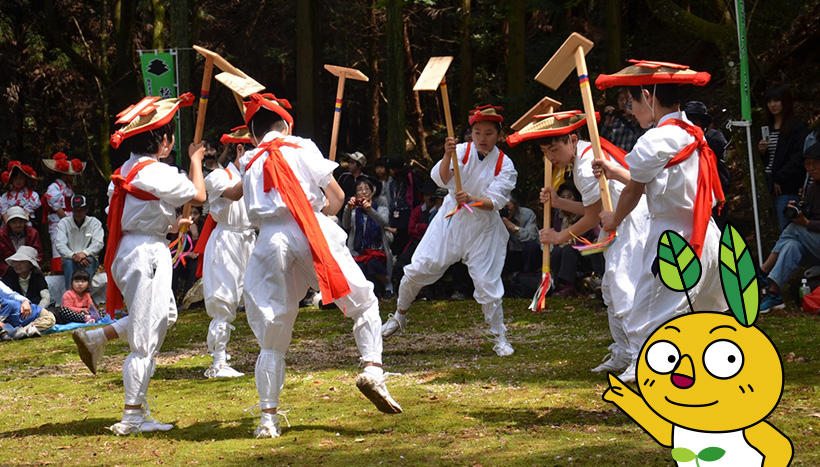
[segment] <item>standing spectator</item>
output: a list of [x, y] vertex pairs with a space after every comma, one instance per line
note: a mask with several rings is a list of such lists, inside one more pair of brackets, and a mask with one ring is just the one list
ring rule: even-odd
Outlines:
[[413, 176], [403, 159], [396, 157], [389, 160], [389, 171], [392, 179], [389, 184], [389, 193], [388, 197], [390, 201], [389, 210], [390, 217], [388, 230], [394, 235], [392, 250], [394, 254], [398, 255], [403, 251], [409, 239], [409, 220], [411, 211], [414, 206], [414, 184]]
[[71, 279], [76, 269], [83, 269], [87, 271], [90, 277], [93, 277], [99, 264], [98, 255], [102, 251], [104, 234], [101, 222], [97, 219], [87, 215], [88, 209], [86, 197], [82, 195], [74, 195], [71, 200], [72, 211], [70, 216], [62, 218], [59, 222], [52, 240], [62, 259], [66, 290], [71, 289]]
[[345, 195], [345, 200], [355, 196], [356, 192], [356, 187], [357, 181], [363, 174], [364, 167], [366, 166], [367, 160], [366, 156], [360, 152], [355, 152], [353, 153], [345, 154], [345, 158], [348, 159], [347, 167], [347, 171], [341, 174], [338, 178], [338, 182]]
[[60, 220], [71, 213], [71, 200], [74, 194], [71, 184], [73, 177], [82, 173], [87, 164], [75, 158], [69, 161], [67, 156], [62, 152], [58, 152], [50, 159], [43, 159], [44, 166], [56, 174], [56, 177], [47, 189], [43, 201], [43, 216], [48, 222], [48, 230], [52, 246], [51, 273], [62, 273], [62, 263], [60, 255], [53, 240], [56, 234], [57, 226]]
[[389, 238], [387, 233], [384, 229], [388, 222], [388, 208], [379, 204], [380, 185], [378, 181], [366, 176], [361, 176], [356, 182], [356, 196], [349, 198], [345, 206], [342, 221], [342, 226], [348, 233], [347, 245], [356, 262], [362, 270], [367, 279], [383, 287], [383, 298], [388, 299], [393, 297], [394, 293], [391, 280], [392, 264], [392, 254], [389, 248]]
[[22, 245], [13, 256], [6, 258], [5, 263], [10, 266], [2, 277], [2, 281], [12, 290], [24, 296], [33, 303], [37, 303], [40, 307], [45, 307], [51, 304], [52, 302], [48, 286], [37, 261], [37, 252], [33, 247]]
[[390, 197], [390, 188], [389, 186], [392, 179], [388, 171], [386, 158], [379, 158], [374, 163], [374, 174], [381, 186], [380, 204], [383, 206], [389, 207], [391, 202]]
[[788, 224], [781, 234], [771, 253], [760, 269], [768, 275], [768, 293], [761, 302], [759, 308], [761, 313], [784, 307], [781, 292], [792, 274], [806, 258], [812, 258], [816, 261], [820, 256], [820, 185], [820, 143], [816, 143], [805, 152], [804, 166], [812, 181], [808, 184], [801, 203], [790, 202], [787, 216]]
[[[713, 120], [704, 103], [699, 101], [690, 101], [685, 104], [683, 110], [687, 118], [703, 130], [705, 140], [716, 156], [718, 177], [725, 193], [729, 186], [729, 172], [725, 160], [725, 152], [728, 145], [728, 142], [721, 131], [711, 126]], [[721, 209], [717, 206], [713, 208], [713, 217], [721, 231], [725, 227], [727, 213], [725, 209]]]
[[[29, 216], [27, 212], [22, 208], [18, 206], [11, 206], [6, 213], [7, 220], [6, 224], [0, 227], [0, 260], [4, 260], [13, 255], [23, 245], [33, 247], [37, 253], [36, 257], [38, 261], [42, 261], [42, 247], [39, 235], [36, 229], [28, 225]], [[4, 275], [9, 266], [4, 261], [0, 261], [0, 275]]]
[[793, 116], [793, 102], [789, 87], [785, 84], [780, 84], [769, 89], [766, 94], [766, 111], [768, 123], [768, 137], [760, 140], [758, 148], [765, 165], [765, 173], [770, 192], [774, 199], [774, 205], [780, 228], [784, 228], [790, 223], [783, 213], [789, 202], [798, 200], [798, 191], [803, 185], [806, 173], [802, 162], [803, 146], [807, 133], [805, 125]]
[[29, 218], [33, 220], [35, 210], [39, 208], [41, 203], [39, 195], [28, 184], [33, 183], [37, 180], [37, 174], [31, 166], [22, 164], [20, 161], [10, 161], [8, 165], [8, 170], [3, 172], [0, 177], [4, 184], [11, 184], [10, 189], [4, 193], [0, 199], [0, 214], [4, 215], [9, 208], [13, 206], [20, 206], [29, 214]]
[[529, 208], [521, 206], [515, 197], [511, 196], [505, 207], [500, 211], [501, 219], [509, 233], [509, 239], [507, 245], [507, 253], [503, 275], [524, 272], [535, 272], [541, 270], [541, 244], [539, 240], [539, 234], [535, 212]]
[[644, 132], [632, 114], [627, 111], [627, 103], [629, 100], [629, 93], [627, 88], [622, 87], [618, 89], [617, 96], [617, 109], [611, 105], [604, 108], [604, 118], [600, 130], [600, 135], [622, 149], [627, 152], [631, 151], [638, 139]]

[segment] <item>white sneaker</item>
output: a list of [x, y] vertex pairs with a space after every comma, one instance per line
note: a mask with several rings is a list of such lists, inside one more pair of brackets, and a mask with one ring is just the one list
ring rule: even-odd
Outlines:
[[398, 313], [388, 315], [388, 319], [382, 327], [382, 337], [387, 338], [399, 334], [405, 331], [407, 323], [407, 315], [404, 314]]
[[356, 381], [357, 388], [383, 413], [392, 414], [402, 413], [402, 408], [393, 399], [389, 393], [384, 382], [384, 377], [378, 378], [366, 373], [362, 373], [357, 376]]
[[226, 364], [224, 364], [217, 366], [212, 366], [207, 369], [204, 374], [207, 378], [234, 378], [244, 376], [244, 373], [238, 371], [234, 369], [230, 366]]
[[627, 383], [634, 383], [636, 380], [636, 362], [632, 361], [629, 365], [618, 377], [622, 382]]
[[497, 355], [501, 357], [508, 356], [514, 353], [514, 350], [510, 343], [507, 340], [504, 334], [499, 334], [494, 337], [494, 343], [493, 349]]
[[267, 424], [261, 424], [255, 429], [254, 433], [254, 437], [258, 439], [269, 438], [275, 438], [280, 437], [281, 433], [279, 422], [277, 417], [273, 423]]
[[627, 368], [631, 362], [631, 358], [626, 356], [623, 352], [618, 351], [615, 344], [613, 344], [608, 347], [611, 352], [603, 363], [592, 369], [591, 371], [596, 373], [605, 372], [620, 372]]
[[168, 431], [173, 428], [172, 424], [161, 423], [153, 419], [150, 415], [150, 411], [143, 409], [143, 413], [132, 417], [125, 414], [123, 420], [109, 427], [112, 432], [118, 436], [128, 435], [145, 432]]
[[104, 339], [102, 342], [93, 342], [84, 329], [75, 329], [72, 334], [73, 339], [76, 344], [80, 358], [93, 374], [96, 374], [97, 365], [104, 354], [105, 345], [106, 343]]

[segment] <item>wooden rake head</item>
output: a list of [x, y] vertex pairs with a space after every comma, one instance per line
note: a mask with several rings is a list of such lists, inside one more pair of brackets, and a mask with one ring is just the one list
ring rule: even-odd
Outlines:
[[562, 105], [560, 102], [548, 97], [544, 97], [514, 123], [510, 127], [515, 131], [519, 131], [531, 122], [535, 116], [555, 112], [559, 110]]
[[453, 58], [452, 56], [436, 56], [429, 59], [426, 65], [413, 88], [414, 91], [436, 91], [444, 80], [445, 82], [445, 76]]
[[357, 69], [344, 67], [333, 65], [325, 64], [324, 67], [327, 71], [336, 76], [340, 78], [351, 79], [368, 82], [369, 78]]
[[572, 71], [576, 69], [575, 54], [578, 48], [581, 47], [585, 56], [593, 47], [593, 42], [578, 33], [572, 33], [539, 72], [534, 79], [544, 85], [554, 90], [558, 88]]

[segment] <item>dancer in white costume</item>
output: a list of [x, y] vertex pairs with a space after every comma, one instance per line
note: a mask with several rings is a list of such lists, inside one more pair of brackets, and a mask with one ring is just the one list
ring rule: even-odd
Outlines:
[[121, 113], [118, 122], [124, 125], [111, 137], [112, 146], [116, 148], [124, 141], [132, 156], [114, 174], [108, 190], [110, 201], [108, 210], [110, 235], [105, 262], [109, 278], [106, 305], [109, 310], [121, 309], [124, 301], [129, 313], [128, 317], [104, 328], [74, 335], [82, 358], [93, 371], [107, 339], [119, 336], [128, 339], [131, 352], [126, 359], [122, 369], [125, 398], [125, 406], [122, 421], [109, 427], [116, 435], [124, 435], [142, 432], [170, 430], [172, 425], [157, 422], [150, 417], [146, 396], [150, 379], [154, 371], [155, 358], [163, 342], [167, 329], [176, 321], [177, 313], [171, 286], [172, 263], [165, 237], [173, 224], [191, 223], [190, 219], [177, 221], [174, 209], [188, 202], [201, 205], [207, 198], [201, 168], [204, 145], [189, 147], [190, 165], [190, 180], [172, 167], [157, 161], [169, 154], [173, 147], [173, 128], [170, 122], [180, 105], [192, 102], [193, 96], [188, 94], [178, 98], [159, 100], [146, 98]]
[[201, 253], [198, 265], [197, 275], [202, 277], [203, 293], [206, 311], [212, 319], [209, 325], [207, 340], [208, 350], [213, 359], [212, 366], [206, 370], [205, 375], [210, 378], [238, 377], [244, 375], [228, 364], [227, 348], [236, 315], [242, 297], [246, 269], [256, 240], [256, 234], [248, 218], [245, 204], [242, 199], [243, 189], [237, 162], [246, 149], [252, 146], [245, 127], [235, 128], [231, 134], [223, 135], [222, 142], [230, 141], [236, 144], [236, 157], [223, 169], [214, 170], [204, 179], [210, 206], [210, 213], [194, 251]]
[[651, 220], [643, 257], [643, 274], [637, 281], [633, 311], [623, 319], [633, 358], [631, 365], [618, 377], [625, 382], [634, 382], [636, 359], [644, 342], [659, 325], [675, 316], [690, 311], [687, 295], [668, 289], [654, 271], [659, 237], [665, 230], [673, 230], [687, 239], [701, 260], [702, 278], [689, 293], [694, 309], [700, 311], [722, 311], [727, 308], [718, 274], [719, 230], [710, 215], [716, 200], [723, 202], [723, 194], [717, 173], [715, 156], [706, 143], [702, 131], [679, 110], [679, 84], [705, 85], [710, 77], [708, 73], [698, 73], [685, 66], [660, 62], [634, 61], [632, 66], [616, 74], [599, 76], [595, 84], [601, 89], [619, 85], [631, 86], [628, 107], [643, 128], [655, 127], [646, 131], [626, 157], [628, 171], [609, 161], [592, 162], [596, 171], [626, 184], [614, 212], [602, 212], [600, 216], [604, 230], [614, 231], [636, 206], [644, 193]]
[[285, 373], [285, 355], [290, 343], [300, 300], [311, 286], [320, 290], [325, 304], [333, 300], [346, 316], [353, 320], [353, 333], [365, 368], [356, 381], [357, 387], [384, 413], [400, 413], [401, 409], [386, 389], [381, 362], [382, 344], [378, 306], [372, 283], [368, 282], [346, 247], [346, 233], [324, 213], [335, 214], [341, 207], [345, 195], [331, 174], [338, 164], [324, 158], [312, 141], [289, 135], [294, 120], [286, 110], [287, 101], [277, 99], [271, 94], [253, 94], [247, 103], [245, 119], [257, 148], [246, 153], [241, 159], [244, 199], [251, 222], [260, 227], [259, 236], [248, 265], [244, 294], [247, 318], [261, 349], [256, 365], [255, 376], [262, 414], [254, 435], [259, 438], [277, 437], [281, 434], [277, 414]]
[[[405, 267], [399, 290], [396, 314], [391, 314], [382, 327], [382, 336], [388, 337], [404, 331], [407, 323], [407, 312], [421, 288], [437, 281], [453, 263], [464, 261], [475, 286], [474, 298], [481, 305], [485, 320], [494, 338], [494, 351], [500, 356], [510, 355], [515, 351], [507, 340], [502, 305], [504, 290], [501, 275], [505, 259], [509, 232], [502, 222], [498, 211], [505, 206], [516, 183], [517, 173], [511, 160], [496, 147], [504, 117], [500, 115], [501, 108], [487, 105], [470, 111], [471, 142], [456, 145], [454, 137], [446, 140], [444, 157], [431, 171], [431, 178], [441, 187], [450, 190], [439, 211], [448, 212], [460, 207], [452, 217], [437, 215], [430, 224], [413, 255], [411, 263]], [[462, 182], [462, 191], [457, 193], [451, 165], [451, 154], [455, 154]], [[472, 206], [469, 211], [464, 205]]]
[[[542, 189], [541, 202], [551, 202], [553, 207], [582, 216], [577, 222], [560, 232], [550, 228], [541, 230], [541, 241], [545, 244], [563, 244], [574, 240], [573, 234], [579, 237], [597, 225], [602, 207], [600, 187], [592, 168], [593, 155], [591, 143], [579, 139], [577, 130], [586, 125], [585, 115], [579, 111], [569, 111], [540, 116], [524, 128], [506, 140], [512, 147], [524, 141], [536, 141], [553, 166], [560, 170], [572, 165], [574, 183], [583, 198], [581, 202], [560, 198], [554, 189]], [[604, 251], [605, 271], [602, 280], [602, 297], [607, 308], [609, 327], [614, 342], [609, 348], [611, 352], [610, 358], [591, 371], [606, 372], [623, 371], [633, 360], [624, 323], [626, 316], [632, 312], [636, 285], [635, 281], [642, 276], [642, 258], [649, 219], [645, 200], [642, 196], [637, 206], [617, 229], [617, 240]], [[606, 156], [624, 166], [624, 152], [605, 139], [601, 138], [602, 147]], [[612, 204], [616, 205], [624, 184], [616, 180], [608, 180]]]

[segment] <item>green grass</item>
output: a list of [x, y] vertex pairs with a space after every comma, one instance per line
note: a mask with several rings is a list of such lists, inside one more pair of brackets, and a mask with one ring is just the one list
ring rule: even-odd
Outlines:
[[[159, 421], [176, 423], [172, 431], [116, 438], [104, 428], [119, 420], [123, 395], [120, 368], [128, 351], [126, 342], [109, 343], [99, 376], [93, 377], [78, 360], [70, 333], [0, 344], [0, 465], [34, 464], [129, 465], [136, 464], [275, 465], [566, 465], [670, 465], [672, 456], [613, 406], [601, 400], [606, 378], [589, 372], [603, 357], [609, 342], [605, 311], [594, 300], [551, 301], [552, 312], [538, 314], [529, 313], [525, 300], [505, 300], [506, 319], [515, 354], [507, 358], [496, 357], [487, 338], [479, 306], [473, 302], [419, 302], [413, 307], [408, 333], [385, 342], [384, 360], [388, 371], [402, 373], [387, 382], [392, 393], [405, 412], [394, 416], [380, 414], [354, 387], [358, 356], [350, 330], [352, 322], [337, 311], [301, 310], [287, 359], [288, 372], [281, 400], [292, 424], [278, 440], [251, 439], [258, 417], [244, 410], [259, 401], [252, 377], [258, 348], [241, 313], [229, 347], [235, 367], [247, 375], [235, 380], [206, 380], [202, 374], [210, 362], [204, 345], [208, 319], [202, 309], [183, 312], [165, 341], [149, 391], [156, 398], [154, 414]], [[818, 318], [789, 309], [760, 317], [759, 324], [775, 342], [784, 360], [786, 386], [782, 400], [769, 420], [790, 437], [795, 444], [795, 465], [820, 465], [818, 376], [820, 364], [816, 358]], [[382, 317], [396, 305], [383, 303]]]

